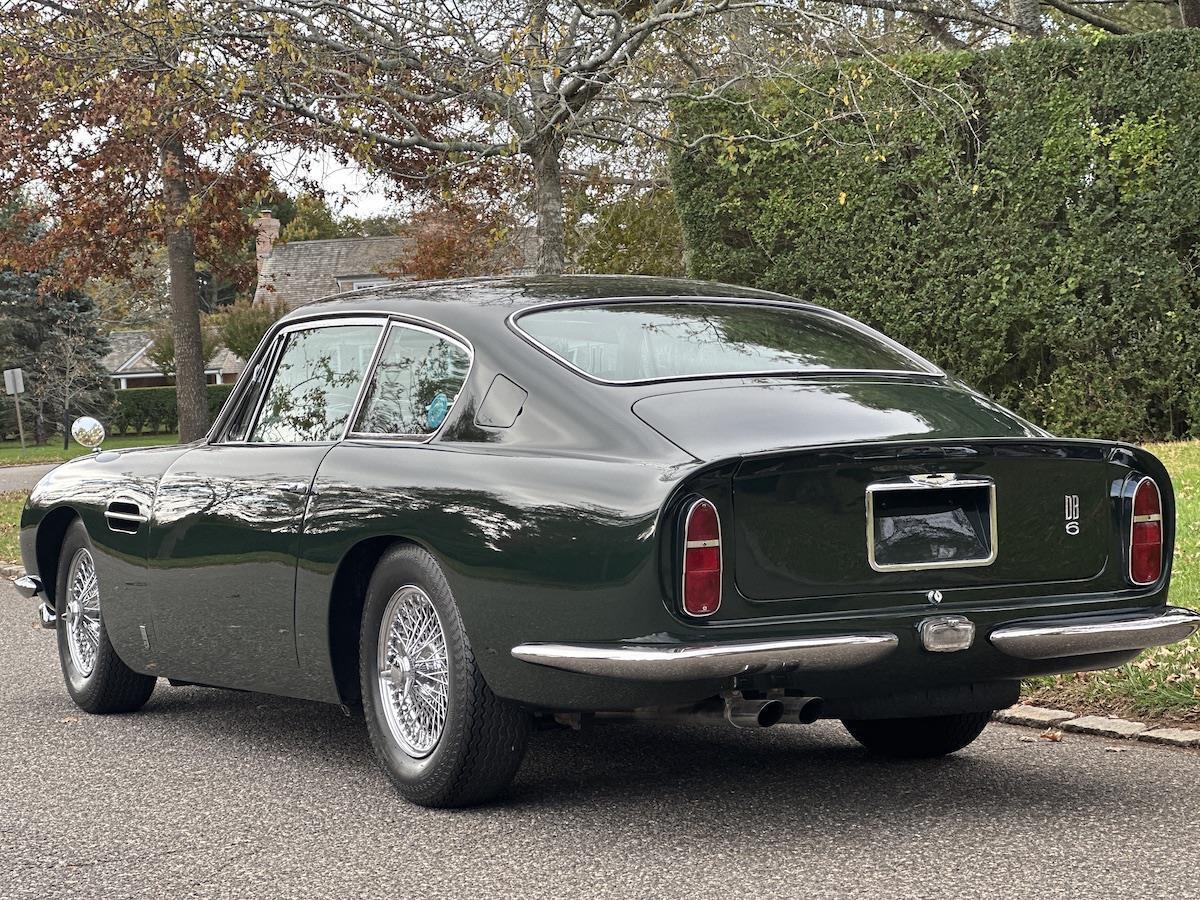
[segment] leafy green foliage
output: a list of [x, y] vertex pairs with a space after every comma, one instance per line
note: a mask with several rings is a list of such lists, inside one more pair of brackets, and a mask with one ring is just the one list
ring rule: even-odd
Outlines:
[[[117, 435], [129, 433], [138, 434], [170, 433], [175, 431], [178, 421], [178, 414], [175, 387], [133, 388], [116, 392], [116, 406], [110, 425], [112, 434]], [[207, 385], [207, 391], [210, 420], [214, 420], [232, 390], [233, 385]]]
[[637, 274], [679, 277], [684, 274], [683, 255], [683, 236], [673, 194], [669, 188], [654, 187], [613, 196], [592, 197], [580, 190], [568, 202], [569, 222], [567, 253], [576, 269], [582, 272], [605, 274]]
[[[169, 377], [173, 377], [176, 373], [174, 334], [169, 320], [153, 330], [153, 343], [145, 355], [153, 363], [158, 371]], [[201, 355], [206, 364], [211, 361], [219, 348], [217, 335], [210, 328], [201, 328]]]
[[262, 338], [272, 325], [287, 312], [286, 304], [280, 300], [255, 303], [239, 301], [221, 313], [219, 319], [219, 337], [221, 344], [244, 360], [248, 360]]
[[295, 198], [293, 218], [282, 228], [280, 240], [285, 242], [337, 238], [347, 236], [344, 229], [323, 197], [312, 193], [302, 193]]
[[1194, 112], [1200, 90], [1200, 32], [1177, 31], [1088, 42], [1027, 42], [990, 52], [913, 55], [890, 61], [903, 78], [877, 64], [816, 70], [765, 91], [754, 119], [738, 105], [699, 102], [677, 108], [682, 139], [700, 143], [674, 160], [673, 177], [693, 275], [770, 288], [846, 312], [888, 333], [1051, 431], [1068, 435], [1138, 438], [1200, 435], [1200, 151], [1200, 121]]

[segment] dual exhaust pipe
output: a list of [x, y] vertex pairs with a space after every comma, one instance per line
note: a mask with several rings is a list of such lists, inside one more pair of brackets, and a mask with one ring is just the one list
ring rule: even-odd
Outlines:
[[786, 697], [763, 700], [749, 700], [738, 698], [726, 698], [722, 717], [732, 725], [739, 728], [765, 728], [781, 723], [812, 724], [820, 718], [824, 701], [816, 697]]
[[745, 699], [737, 692], [730, 692], [695, 705], [683, 707], [645, 707], [623, 712], [617, 711], [596, 713], [598, 717], [617, 719], [631, 718], [676, 721], [694, 721], [698, 720], [724, 721], [738, 728], [767, 728], [781, 723], [800, 724], [812, 724], [822, 717], [823, 703], [821, 698], [808, 696], [796, 697], [779, 696], [752, 700]]
[[679, 711], [673, 718], [696, 719], [721, 719], [738, 728], [766, 728], [780, 723], [803, 724], [812, 724], [821, 717], [823, 705], [821, 698], [813, 697], [771, 697], [766, 699], [748, 700], [737, 694], [729, 694], [720, 699], [714, 698], [696, 707]]

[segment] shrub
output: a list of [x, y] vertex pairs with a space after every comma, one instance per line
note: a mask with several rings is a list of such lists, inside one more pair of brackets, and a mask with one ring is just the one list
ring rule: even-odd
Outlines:
[[[116, 392], [116, 405], [111, 424], [111, 431], [115, 434], [150, 434], [175, 432], [178, 426], [175, 386], [166, 387], [132, 388]], [[207, 387], [210, 418], [216, 417], [234, 385], [210, 385]]]
[[219, 318], [219, 338], [222, 345], [244, 360], [249, 360], [262, 338], [272, 325], [287, 312], [286, 304], [281, 300], [269, 300], [265, 302], [253, 303], [242, 300], [232, 305], [213, 318]]
[[[983, 53], [922, 54], [889, 61], [908, 81], [878, 63], [814, 70], [793, 82], [766, 86], [753, 106], [697, 102], [676, 108], [683, 141], [715, 134], [674, 159], [672, 172], [692, 275], [770, 288], [838, 309], [880, 328], [1049, 430], [1073, 436], [1168, 438], [1200, 434], [1200, 118], [1194, 114], [1200, 87], [1200, 31], [1171, 31], [1080, 43], [1037, 40]], [[738, 140], [754, 132], [772, 141]]]

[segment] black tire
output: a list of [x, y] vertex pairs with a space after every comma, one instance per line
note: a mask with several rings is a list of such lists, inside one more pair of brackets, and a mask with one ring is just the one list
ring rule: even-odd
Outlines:
[[856, 740], [873, 753], [898, 758], [928, 758], [944, 756], [962, 749], [972, 743], [982, 732], [990, 720], [991, 712], [977, 712], [942, 716], [892, 719], [843, 720], [843, 725]]
[[79, 708], [91, 714], [132, 713], [146, 704], [154, 689], [157, 678], [132, 671], [119, 657], [110, 642], [103, 620], [103, 604], [104, 586], [99, 583], [98, 624], [93, 664], [90, 672], [84, 671], [72, 656], [68, 631], [72, 627], [66, 612], [71, 590], [69, 582], [73, 562], [80, 553], [86, 553], [94, 565], [94, 548], [82, 522], [77, 519], [67, 528], [62, 547], [56, 582], [57, 641], [61, 666], [68, 693]]
[[[375, 753], [401, 795], [419, 805], [429, 807], [460, 807], [483, 803], [495, 798], [508, 786], [518, 770], [526, 748], [530, 727], [530, 716], [515, 705], [494, 696], [476, 664], [456, 603], [439, 565], [427, 552], [413, 545], [398, 544], [384, 554], [373, 573], [366, 596], [360, 635], [360, 680], [365, 719]], [[444, 638], [447, 682], [444, 724], [434, 746], [422, 757], [405, 749], [389, 722], [384, 704], [391, 704], [380, 685], [378, 655], [383, 617], [391, 602], [412, 586], [419, 589], [435, 609]]]

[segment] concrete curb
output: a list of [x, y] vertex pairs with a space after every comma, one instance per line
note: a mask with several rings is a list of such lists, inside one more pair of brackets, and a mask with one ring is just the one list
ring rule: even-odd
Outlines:
[[1200, 729], [1149, 726], [1143, 723], [1114, 717], [1080, 715], [1074, 712], [1040, 707], [1026, 704], [1019, 704], [1007, 709], [996, 712], [992, 719], [1007, 724], [1093, 735], [1111, 739], [1132, 740], [1185, 749], [1193, 748], [1200, 749]]
[[26, 574], [23, 566], [16, 564], [0, 561], [0, 575], [10, 579], [15, 579], [21, 577]]

